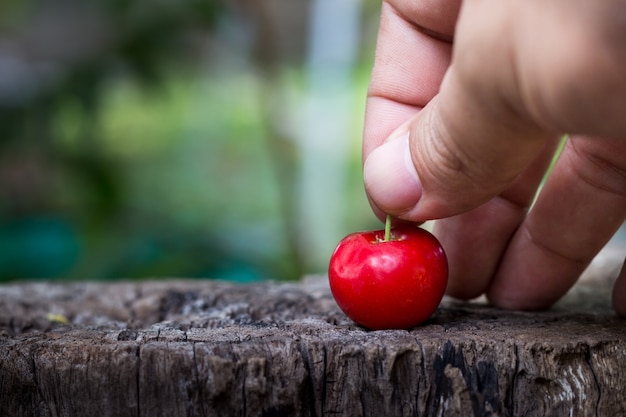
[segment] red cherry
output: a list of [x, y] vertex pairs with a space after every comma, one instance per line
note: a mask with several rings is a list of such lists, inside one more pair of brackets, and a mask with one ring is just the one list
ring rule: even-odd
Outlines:
[[446, 256], [439, 242], [431, 233], [418, 227], [405, 225], [391, 230], [391, 238], [386, 242], [384, 230], [371, 231], [354, 233], [347, 236], [339, 243], [331, 257], [329, 267], [329, 280], [332, 293], [338, 305], [345, 314], [357, 323], [372, 330], [387, 329], [407, 329], [416, 326], [431, 316], [441, 301], [447, 284], [448, 268]]

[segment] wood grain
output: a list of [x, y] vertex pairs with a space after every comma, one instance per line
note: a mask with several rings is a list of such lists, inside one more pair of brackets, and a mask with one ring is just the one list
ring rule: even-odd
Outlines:
[[466, 304], [446, 299], [430, 320], [411, 331], [368, 331], [353, 324], [336, 307], [324, 277], [310, 277], [298, 283], [265, 283], [240, 285], [216, 281], [173, 280], [131, 283], [23, 283], [0, 286], [0, 416], [505, 416], [626, 416], [626, 321], [614, 315], [609, 302], [610, 287], [618, 267], [606, 263], [591, 267], [583, 280], [552, 310], [541, 312], [514, 312], [495, 309], [480, 300]]

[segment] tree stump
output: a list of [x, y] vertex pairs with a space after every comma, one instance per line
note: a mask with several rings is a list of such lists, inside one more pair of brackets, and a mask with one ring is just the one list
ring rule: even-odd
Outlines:
[[310, 277], [298, 283], [263, 283], [240, 285], [225, 282], [178, 280], [124, 283], [23, 283], [0, 286], [0, 415], [5, 416], [463, 416], [626, 416], [626, 321], [613, 314], [609, 301], [610, 288], [624, 251], [588, 269], [586, 276], [554, 309], [542, 312], [510, 312], [490, 307], [482, 300], [466, 303], [446, 299], [429, 321], [409, 331], [368, 331], [355, 325], [341, 313], [332, 299], [325, 277]]

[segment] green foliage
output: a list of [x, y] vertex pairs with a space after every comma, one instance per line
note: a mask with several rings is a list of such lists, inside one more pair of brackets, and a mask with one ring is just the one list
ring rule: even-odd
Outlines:
[[78, 247], [100, 240], [107, 240], [105, 231], [120, 222], [125, 215], [129, 199], [118, 160], [103, 150], [102, 108], [108, 85], [121, 77], [136, 82], [148, 90], [163, 84], [165, 63], [175, 63], [181, 67], [194, 62], [197, 54], [188, 41], [195, 31], [209, 31], [220, 12], [216, 1], [183, 0], [171, 1], [83, 0], [9, 1], [0, 4], [0, 14], [6, 37], [19, 46], [15, 55], [0, 56], [19, 71], [0, 72], [6, 91], [0, 90], [0, 243], [3, 255], [0, 259], [0, 278], [67, 276], [78, 255]]
[[[242, 281], [270, 278], [298, 278], [302, 271], [295, 246], [298, 237], [291, 209], [298, 157], [290, 138], [282, 138], [277, 125], [289, 122], [288, 109], [270, 107], [278, 83], [294, 103], [302, 104], [303, 69], [286, 69], [287, 75], [263, 68], [216, 65], [207, 71], [207, 56], [202, 47], [223, 12], [217, 0], [11, 0], [0, 3], [0, 22], [17, 44], [32, 46], [32, 52], [8, 57], [24, 68], [14, 89], [3, 95], [2, 86], [11, 82], [0, 61], [0, 280], [23, 278], [113, 279], [179, 276], [223, 278]], [[372, 219], [361, 186], [358, 139], [367, 74], [363, 71], [355, 79], [354, 157], [349, 161], [350, 183], [345, 211], [346, 230], [356, 229], [363, 218]]]

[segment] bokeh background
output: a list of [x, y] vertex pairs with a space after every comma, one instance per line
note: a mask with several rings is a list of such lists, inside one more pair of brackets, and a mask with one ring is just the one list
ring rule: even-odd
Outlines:
[[29, 278], [48, 279], [134, 279], [172, 277], [220, 278], [244, 282], [263, 279], [294, 280], [307, 273], [324, 272], [335, 244], [348, 232], [378, 226], [363, 193], [360, 162], [360, 140], [365, 97], [374, 50], [380, 2], [373, 0], [2, 0], [0, 7], [0, 281]]

